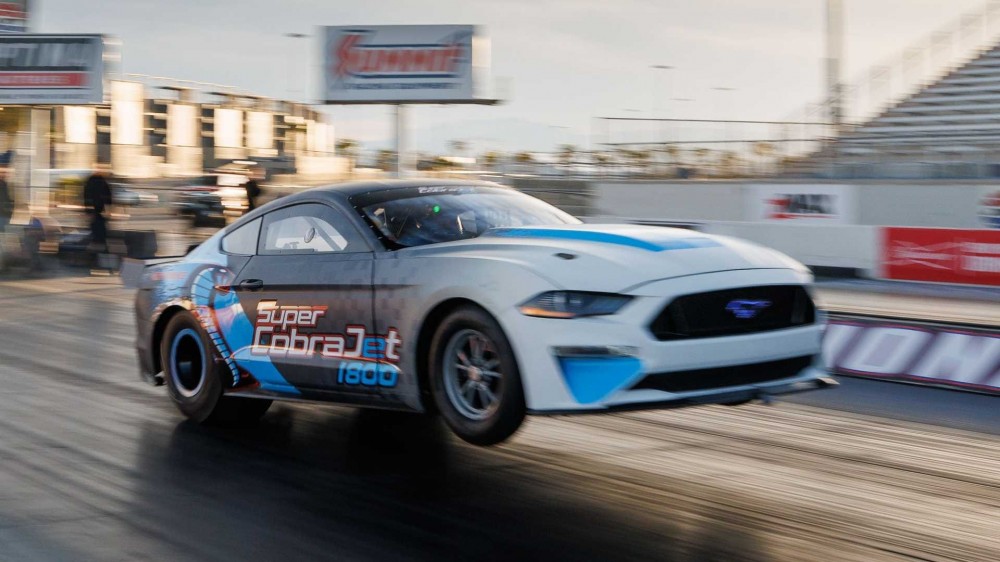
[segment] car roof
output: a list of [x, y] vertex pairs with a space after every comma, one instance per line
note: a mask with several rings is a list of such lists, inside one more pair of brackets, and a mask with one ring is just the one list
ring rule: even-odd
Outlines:
[[356, 181], [333, 184], [303, 190], [272, 201], [245, 215], [230, 227], [236, 227], [278, 208], [301, 202], [324, 200], [350, 208], [349, 197], [364, 193], [421, 187], [460, 186], [480, 186], [510, 189], [500, 184], [479, 180], [422, 178], [422, 179]]
[[467, 186], [504, 187], [499, 184], [479, 180], [422, 178], [420, 179], [356, 181], [334, 184], [315, 188], [301, 192], [302, 195], [308, 194], [313, 196], [321, 194], [326, 194], [338, 198], [344, 198], [363, 193], [420, 187], [443, 186]]

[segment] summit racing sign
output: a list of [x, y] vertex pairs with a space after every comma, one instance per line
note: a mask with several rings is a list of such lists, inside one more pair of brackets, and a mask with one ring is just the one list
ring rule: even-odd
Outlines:
[[101, 103], [103, 99], [103, 37], [96, 35], [0, 34], [0, 104], [14, 105], [53, 104], [92, 104]]
[[477, 36], [475, 27], [466, 25], [395, 26], [369, 26], [329, 27], [325, 28], [324, 59], [324, 102], [329, 103], [423, 103], [474, 102], [475, 78], [489, 66], [486, 40]]

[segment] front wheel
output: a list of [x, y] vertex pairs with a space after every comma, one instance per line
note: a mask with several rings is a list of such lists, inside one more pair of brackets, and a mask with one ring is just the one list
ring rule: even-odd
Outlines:
[[209, 338], [195, 318], [189, 312], [180, 312], [168, 321], [160, 347], [160, 355], [169, 395], [183, 414], [194, 421], [227, 425], [243, 425], [255, 422], [270, 408], [271, 400], [223, 396], [223, 385]]
[[498, 323], [486, 312], [476, 307], [468, 306], [456, 310], [446, 317], [437, 329], [430, 346], [429, 377], [434, 401], [449, 427], [462, 439], [475, 445], [491, 445], [504, 441], [520, 427], [526, 411], [523, 389], [517, 364], [510, 345]]

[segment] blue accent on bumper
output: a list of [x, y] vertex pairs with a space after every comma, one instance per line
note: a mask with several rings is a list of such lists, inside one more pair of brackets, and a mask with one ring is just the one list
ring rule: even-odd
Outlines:
[[583, 230], [534, 229], [529, 228], [507, 228], [494, 231], [495, 236], [514, 238], [539, 238], [558, 239], [613, 244], [631, 247], [655, 252], [671, 250], [692, 249], [720, 246], [714, 240], [699, 237], [679, 238], [671, 235], [662, 237], [646, 234], [641, 238], [620, 234]]
[[579, 403], [586, 404], [600, 401], [623, 386], [642, 370], [642, 364], [638, 358], [632, 357], [611, 356], [604, 358], [557, 358], [566, 382], [573, 396]]

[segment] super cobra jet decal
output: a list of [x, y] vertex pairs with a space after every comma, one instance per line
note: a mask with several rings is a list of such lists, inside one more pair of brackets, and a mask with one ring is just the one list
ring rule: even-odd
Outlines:
[[302, 305], [279, 305], [276, 300], [263, 300], [258, 305], [251, 353], [255, 355], [265, 355], [273, 358], [318, 356], [323, 358], [341, 360], [337, 372], [338, 384], [386, 387], [395, 387], [398, 381], [399, 371], [395, 364], [400, 360], [399, 351], [402, 341], [396, 328], [389, 328], [386, 334], [370, 334], [364, 326], [350, 325], [345, 327], [344, 333], [325, 333], [311, 331], [326, 314], [329, 307]]

